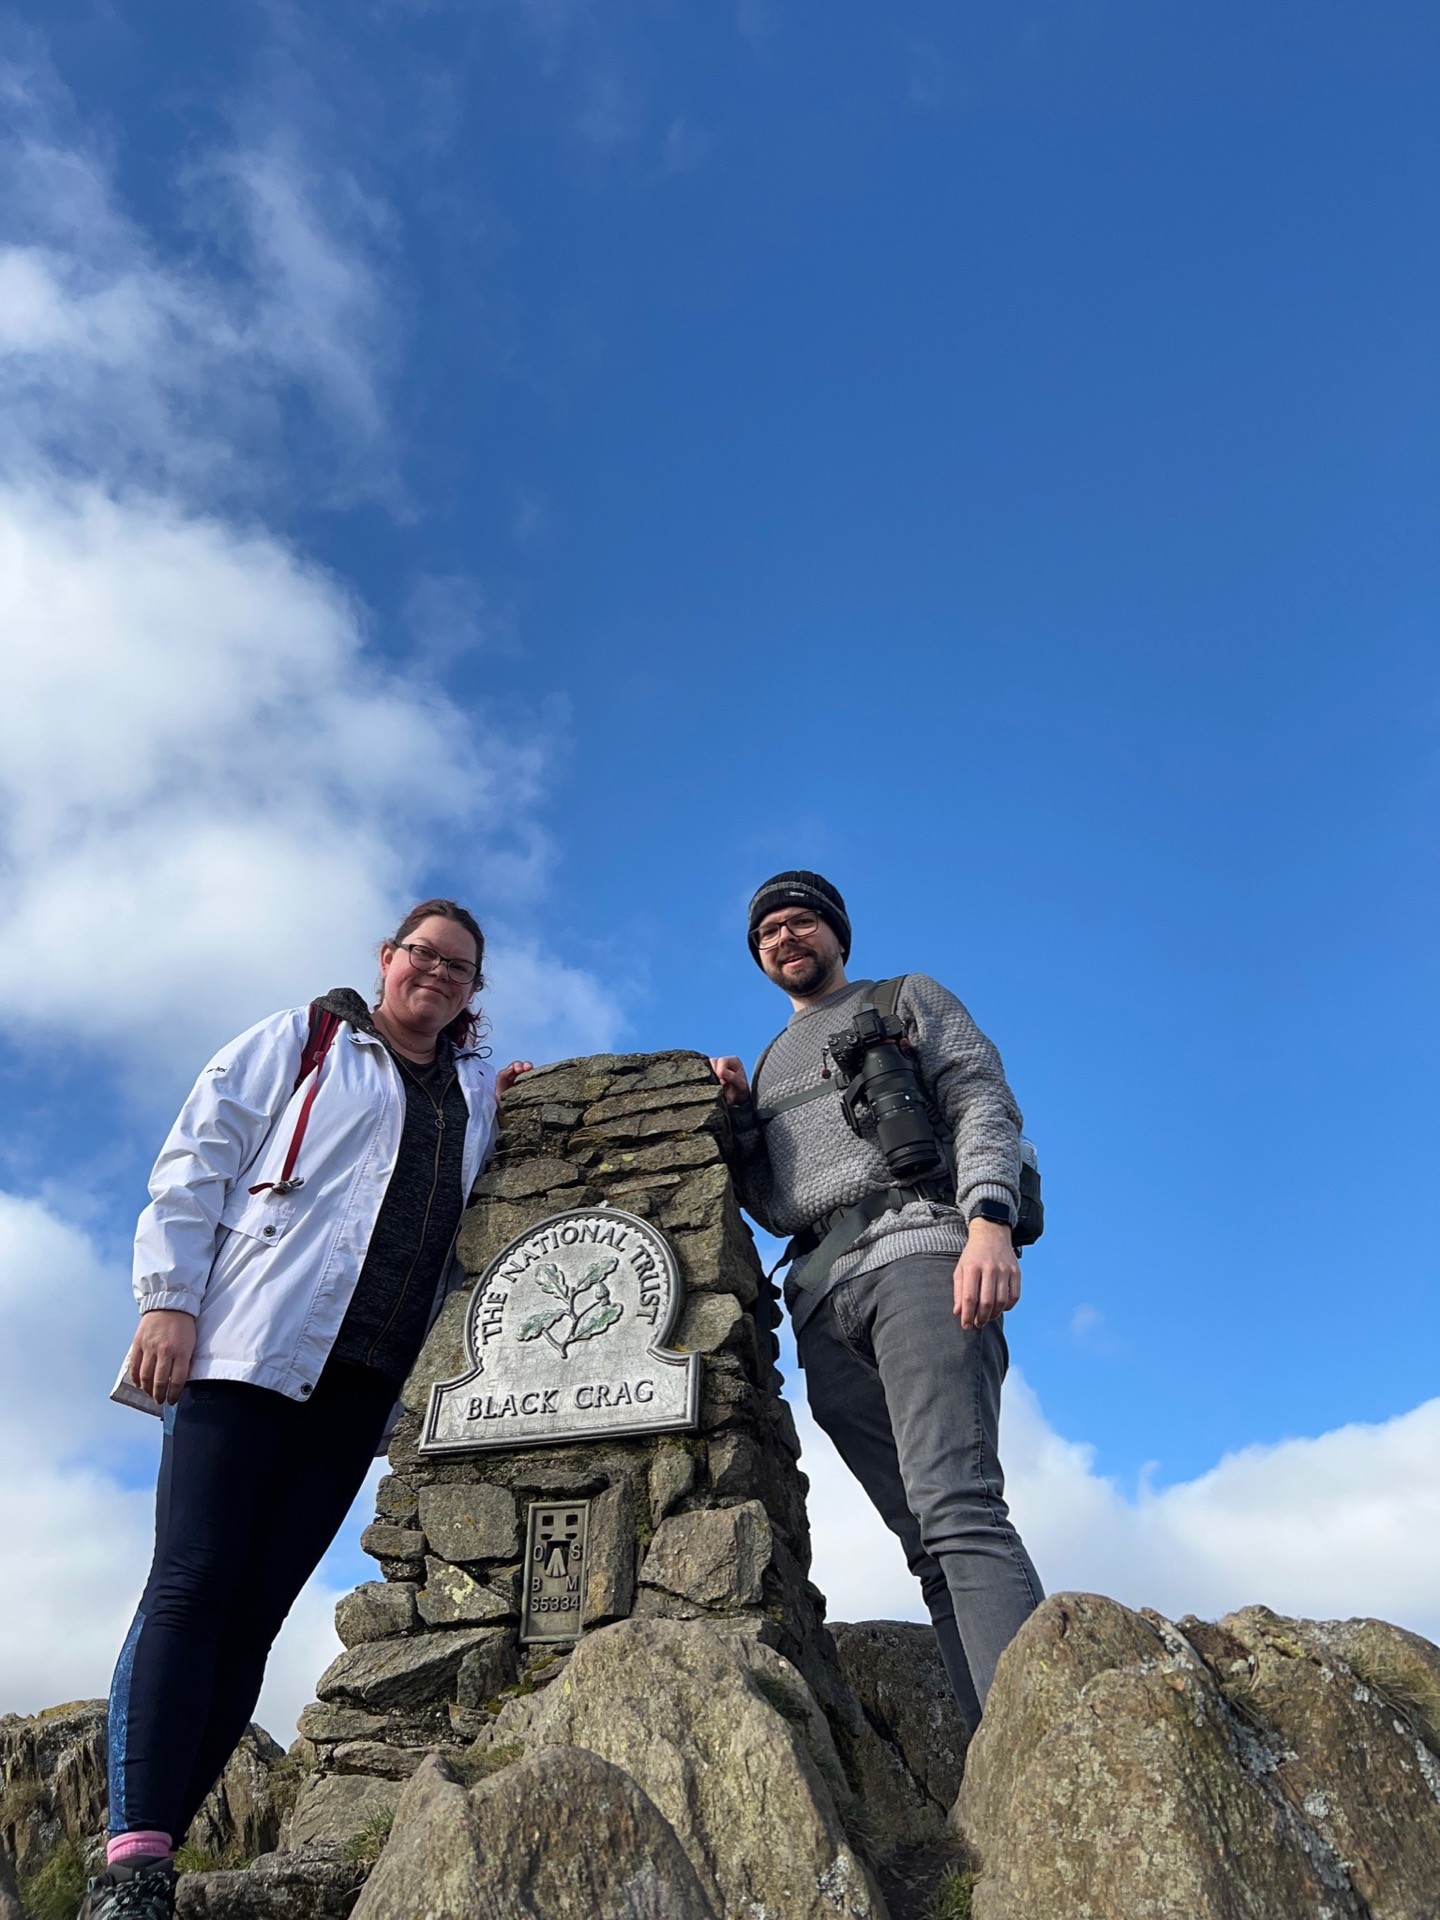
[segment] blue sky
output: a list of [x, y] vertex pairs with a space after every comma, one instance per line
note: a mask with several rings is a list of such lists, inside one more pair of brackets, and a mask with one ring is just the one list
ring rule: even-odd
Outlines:
[[[1389, 1611], [1431, 1631], [1412, 1542], [1439, 1521], [1435, 1254], [1422, 1200], [1434, 1160], [1437, 715], [1436, 18], [1421, 5], [1162, 8], [1144, 4], [583, 6], [575, 0], [381, 1], [368, 7], [46, 5], [3, 16], [5, 226], [0, 236], [0, 604], [12, 699], [0, 726], [7, 1015], [0, 1019], [0, 1296], [13, 1368], [73, 1404], [75, 1450], [46, 1498], [130, 1566], [149, 1454], [121, 1414], [79, 1412], [124, 1346], [124, 1248], [167, 1117], [208, 1049], [254, 1017], [366, 970], [396, 907], [436, 886], [471, 900], [494, 933], [492, 1014], [501, 1057], [615, 1047], [758, 1051], [785, 1010], [744, 952], [744, 901], [760, 877], [793, 863], [825, 870], [851, 903], [858, 971], [928, 970], [957, 991], [1001, 1047], [1044, 1164], [1049, 1224], [1014, 1321], [1016, 1505], [1048, 1577], [1147, 1598], [1168, 1559], [1140, 1533], [1210, 1500], [1195, 1600]], [[898, 1609], [902, 1593], [846, 1586], [862, 1521], [814, 1447], [822, 1582], [850, 1608]], [[1241, 1591], [1245, 1512], [1267, 1540], [1296, 1529], [1264, 1592]], [[63, 1343], [33, 1277], [43, 1248], [46, 1286], [86, 1304]], [[98, 1650], [45, 1671], [93, 1691]], [[1319, 1575], [1337, 1560], [1380, 1571], [1352, 1592]], [[76, 1526], [44, 1550], [73, 1573]]]

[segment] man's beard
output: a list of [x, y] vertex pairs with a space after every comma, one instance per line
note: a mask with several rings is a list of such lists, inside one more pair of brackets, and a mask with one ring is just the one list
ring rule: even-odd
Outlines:
[[777, 957], [767, 962], [765, 970], [774, 983], [790, 994], [805, 997], [813, 996], [824, 987], [834, 972], [834, 964], [812, 954], [805, 953], [808, 965], [788, 971], [784, 970], [782, 961]]

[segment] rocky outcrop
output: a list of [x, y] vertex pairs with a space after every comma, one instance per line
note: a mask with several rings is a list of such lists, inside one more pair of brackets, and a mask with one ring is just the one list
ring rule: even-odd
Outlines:
[[[77, 1872], [91, 1871], [102, 1852], [108, 1805], [106, 1770], [108, 1749], [106, 1701], [71, 1703], [28, 1717], [5, 1715], [0, 1721], [0, 1848], [11, 1860], [22, 1884], [33, 1880], [62, 1849], [74, 1857]], [[247, 1730], [218, 1783], [201, 1808], [184, 1842], [193, 1854], [215, 1861], [248, 1860], [277, 1845], [284, 1818], [299, 1785], [299, 1772], [267, 1733], [255, 1725]]]
[[1433, 1718], [1440, 1651], [1373, 1621], [1320, 1626], [1249, 1608], [1214, 1625], [1133, 1612], [1097, 1595], [1053, 1596], [1031, 1619], [1002, 1658], [983, 1724], [970, 1749], [953, 1823], [977, 1861], [974, 1920], [1036, 1920], [1059, 1913], [1095, 1920], [1434, 1920], [1440, 1899], [1440, 1747]]
[[438, 1757], [427, 1760], [405, 1791], [390, 1842], [355, 1911], [356, 1920], [415, 1920], [419, 1888], [424, 1888], [424, 1911], [435, 1920], [484, 1915], [486, 1920], [718, 1920], [673, 1830], [630, 1775], [587, 1750], [545, 1747], [468, 1791]]
[[728, 1637], [704, 1623], [633, 1619], [583, 1639], [560, 1680], [539, 1695], [508, 1702], [474, 1750], [478, 1761], [501, 1764], [547, 1748], [584, 1749], [633, 1782], [690, 1863], [707, 1907], [717, 1915], [783, 1914], [786, 1920], [880, 1920], [885, 1911], [866, 1867], [847, 1835], [842, 1814], [855, 1800], [825, 1718], [796, 1668], [751, 1635]]

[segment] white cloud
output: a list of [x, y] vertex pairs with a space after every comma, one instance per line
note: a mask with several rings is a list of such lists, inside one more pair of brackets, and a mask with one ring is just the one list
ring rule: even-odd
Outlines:
[[[1210, 1618], [1253, 1601], [1303, 1617], [1378, 1616], [1440, 1640], [1440, 1398], [1384, 1422], [1240, 1449], [1194, 1480], [1131, 1494], [1095, 1471], [1093, 1448], [1057, 1436], [1022, 1377], [1013, 1372], [1007, 1383], [1001, 1445], [1012, 1512], [1049, 1591], [1081, 1589], [1107, 1593], [1132, 1606], [1151, 1604], [1173, 1617], [1190, 1611]], [[897, 1549], [821, 1432], [799, 1411], [815, 1551], [814, 1576], [835, 1618], [924, 1617], [918, 1593]]]
[[[421, 670], [380, 660], [369, 615], [347, 588], [261, 524], [222, 507], [229, 483], [255, 479], [289, 444], [272, 436], [293, 386], [305, 390], [356, 450], [386, 435], [376, 369], [385, 360], [372, 238], [385, 220], [342, 175], [322, 192], [295, 140], [276, 132], [197, 171], [226, 188], [232, 245], [225, 272], [164, 262], [117, 202], [105, 162], [71, 129], [54, 83], [8, 74], [17, 127], [0, 150], [0, 417], [0, 624], [7, 664], [0, 718], [0, 1023], [22, 1041], [62, 1031], [166, 1079], [254, 1018], [343, 981], [369, 984], [375, 944], [419, 889], [457, 893], [486, 918], [523, 913], [544, 883], [550, 844], [537, 822], [538, 730], [459, 710]], [[619, 1023], [615, 1005], [593, 979], [512, 934], [495, 962], [497, 1044], [535, 1051], [609, 1043]]]
[[[107, 1398], [133, 1330], [134, 1315], [127, 1274], [102, 1262], [89, 1238], [39, 1201], [0, 1192], [0, 1458], [0, 1534], [12, 1547], [4, 1632], [0, 1637], [0, 1712], [31, 1712], [69, 1700], [102, 1696], [143, 1585], [153, 1540], [154, 1494], [150, 1483], [160, 1444], [159, 1421], [111, 1403]], [[333, 1604], [345, 1589], [337, 1583], [331, 1562], [307, 1585], [285, 1625], [269, 1665], [258, 1718], [285, 1743], [293, 1736], [295, 1718], [339, 1644], [333, 1628]], [[352, 1558], [359, 1529], [372, 1517], [375, 1469], [343, 1530], [335, 1558]]]

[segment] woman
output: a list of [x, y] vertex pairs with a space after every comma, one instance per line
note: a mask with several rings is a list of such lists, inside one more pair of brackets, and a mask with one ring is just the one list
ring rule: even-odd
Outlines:
[[90, 1882], [81, 1920], [164, 1920], [174, 1909], [173, 1851], [253, 1715], [269, 1649], [294, 1599], [332, 1540], [361, 1485], [396, 1399], [456, 1270], [452, 1252], [464, 1201], [494, 1142], [498, 1101], [529, 1062], [514, 1062], [495, 1076], [476, 1048], [483, 937], [475, 918], [452, 901], [420, 903], [381, 948], [381, 994], [373, 1009], [349, 988], [261, 1022], [221, 1051], [202, 1073], [157, 1161], [137, 1235], [134, 1285], [141, 1314], [122, 1398], [165, 1409], [154, 1563], [115, 1673], [109, 1708], [110, 1841], [105, 1872]]

